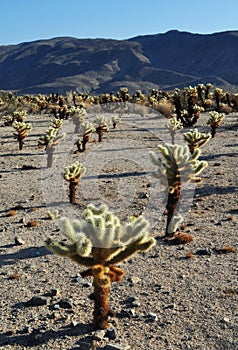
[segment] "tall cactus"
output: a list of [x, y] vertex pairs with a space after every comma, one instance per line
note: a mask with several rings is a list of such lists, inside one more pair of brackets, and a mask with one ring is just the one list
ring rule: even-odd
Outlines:
[[152, 162], [158, 167], [157, 171], [153, 175], [160, 180], [161, 184], [167, 186], [168, 190], [168, 196], [166, 208], [168, 213], [167, 216], [167, 221], [165, 233], [165, 237], [171, 237], [175, 233], [171, 227], [171, 221], [176, 214], [177, 205], [181, 194], [181, 186], [185, 183], [198, 183], [203, 182], [201, 178], [196, 176], [203, 171], [203, 169], [207, 166], [207, 162], [197, 160], [201, 152], [198, 148], [191, 156], [191, 154], [187, 145], [171, 144], [165, 144], [165, 146], [159, 145], [158, 147], [162, 157], [157, 156], [153, 151], [150, 154]]
[[82, 134], [82, 141], [78, 140], [76, 143], [77, 147], [79, 152], [83, 152], [86, 150], [86, 146], [90, 139], [90, 133], [94, 132], [95, 130], [95, 125], [92, 123], [86, 121], [81, 123], [79, 129], [79, 133]]
[[199, 129], [191, 129], [189, 132], [183, 133], [184, 140], [187, 142], [191, 154], [193, 154], [196, 149], [199, 148], [205, 144], [210, 140], [211, 136], [211, 134], [200, 133], [198, 130]]
[[29, 129], [30, 131], [32, 127], [33, 126], [29, 123], [15, 121], [12, 125], [16, 131], [14, 134], [15, 138], [18, 140], [19, 146], [19, 150], [22, 150], [23, 148], [24, 143], [24, 139], [27, 137]]
[[220, 127], [221, 123], [224, 118], [224, 114], [219, 114], [219, 113], [215, 111], [211, 111], [210, 113], [209, 111], [210, 117], [207, 123], [211, 128], [211, 132], [212, 138], [214, 138], [216, 134], [217, 128]]
[[75, 204], [77, 203], [76, 198], [76, 189], [78, 185], [79, 181], [80, 178], [85, 174], [86, 170], [86, 168], [82, 166], [82, 164], [77, 161], [67, 167], [65, 167], [63, 176], [65, 180], [69, 182], [69, 188], [70, 194], [69, 192], [70, 203]]
[[147, 230], [149, 225], [148, 221], [141, 217], [136, 218], [131, 216], [123, 227], [121, 224], [119, 218], [107, 210], [109, 209], [104, 205], [97, 207], [89, 205], [85, 211], [83, 221], [71, 221], [67, 218], [63, 218], [60, 223], [61, 229], [65, 235], [71, 242], [71, 244], [63, 244], [47, 239], [46, 244], [47, 248], [52, 252], [63, 257], [68, 257], [80, 265], [86, 266], [88, 269], [80, 273], [82, 277], [92, 276], [94, 291], [93, 295], [94, 303], [94, 324], [97, 329], [106, 329], [108, 325], [109, 309], [109, 297], [110, 287], [112, 282], [120, 282], [124, 275], [124, 271], [114, 265], [125, 260], [138, 252], [147, 250], [155, 244], [154, 238], [150, 237]]

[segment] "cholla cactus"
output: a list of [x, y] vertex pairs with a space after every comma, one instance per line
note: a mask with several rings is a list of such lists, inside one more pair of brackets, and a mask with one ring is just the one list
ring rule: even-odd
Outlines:
[[39, 139], [38, 144], [39, 147], [45, 147], [45, 148], [47, 155], [47, 167], [52, 167], [53, 161], [53, 154], [55, 150], [55, 148], [59, 143], [60, 139], [62, 139], [65, 137], [65, 133], [61, 134], [59, 134], [59, 129], [57, 129], [52, 126], [53, 127], [49, 127], [44, 136], [43, 134]]
[[70, 194], [69, 192], [70, 203], [75, 204], [77, 203], [76, 198], [76, 188], [78, 185], [79, 179], [85, 174], [86, 170], [86, 168], [82, 166], [82, 164], [77, 161], [65, 168], [63, 176], [65, 180], [69, 182], [69, 188]]
[[154, 238], [150, 237], [148, 231], [149, 222], [142, 217], [134, 218], [128, 218], [128, 222], [122, 226], [118, 217], [111, 213], [105, 205], [97, 207], [89, 205], [85, 211], [83, 221], [71, 221], [64, 217], [60, 222], [61, 229], [65, 235], [71, 242], [71, 244], [63, 244], [47, 239], [46, 244], [47, 248], [54, 253], [63, 257], [68, 257], [80, 265], [88, 267], [86, 271], [81, 272], [82, 277], [92, 276], [94, 289], [93, 297], [94, 301], [94, 324], [97, 329], [104, 329], [108, 327], [109, 305], [109, 290], [112, 282], [120, 282], [125, 272], [114, 265], [132, 256], [137, 252], [148, 250], [155, 244]]
[[73, 123], [75, 124], [75, 128], [74, 132], [77, 133], [79, 133], [80, 129], [80, 125], [85, 122], [85, 117], [87, 114], [87, 112], [85, 108], [81, 106], [77, 107], [73, 106], [70, 109], [70, 116], [72, 116]]
[[106, 117], [102, 116], [96, 116], [95, 123], [96, 133], [97, 131], [98, 137], [98, 141], [101, 142], [102, 142], [102, 138], [103, 134], [104, 131], [109, 132], [109, 130], [108, 121]]
[[211, 137], [211, 134], [200, 133], [197, 129], [192, 129], [188, 132], [183, 134], [184, 139], [187, 143], [191, 154], [193, 154], [196, 149], [199, 148], [208, 142]]
[[27, 113], [25, 110], [19, 110], [12, 112], [13, 120], [16, 121], [20, 122], [24, 122], [25, 118], [25, 117]]
[[31, 130], [32, 126], [30, 123], [20, 122], [15, 121], [12, 126], [13, 126], [16, 131], [16, 133], [14, 133], [15, 138], [18, 140], [19, 144], [19, 150], [22, 150], [23, 148], [24, 140], [27, 136], [28, 135], [28, 131]]
[[202, 178], [197, 177], [203, 170], [207, 166], [207, 162], [197, 160], [201, 152], [198, 147], [193, 154], [192, 156], [187, 145], [169, 144], [165, 144], [165, 146], [159, 145], [158, 147], [163, 158], [158, 157], [153, 151], [150, 154], [152, 162], [158, 167], [157, 171], [153, 175], [160, 180], [161, 184], [168, 187], [168, 198], [166, 208], [168, 213], [167, 218], [167, 222], [165, 234], [165, 237], [173, 236], [174, 232], [171, 231], [170, 223], [176, 211], [181, 192], [181, 186], [185, 183], [198, 183], [202, 182]]
[[76, 144], [79, 152], [84, 152], [86, 149], [86, 144], [89, 142], [90, 138], [90, 133], [94, 132], [95, 131], [95, 127], [94, 124], [86, 121], [87, 122], [82, 122], [80, 125], [79, 131], [82, 136], [82, 141], [78, 140], [75, 144]]
[[117, 125], [121, 120], [121, 117], [119, 116], [112, 116], [111, 121], [112, 121], [113, 129], [116, 129]]
[[211, 132], [212, 138], [214, 138], [216, 134], [216, 130], [219, 126], [220, 128], [221, 123], [224, 118], [224, 114], [220, 114], [217, 112], [215, 111], [211, 111], [213, 112], [209, 112], [210, 116], [209, 120], [208, 120], [207, 124], [211, 126]]
[[167, 124], [167, 128], [168, 128], [171, 135], [172, 140], [172, 144], [174, 144], [175, 140], [176, 131], [179, 130], [183, 129], [183, 125], [180, 122], [176, 117], [171, 117], [173, 118], [170, 118]]
[[52, 127], [55, 129], [61, 129], [62, 127], [63, 121], [64, 120], [60, 119], [55, 118], [52, 123]]

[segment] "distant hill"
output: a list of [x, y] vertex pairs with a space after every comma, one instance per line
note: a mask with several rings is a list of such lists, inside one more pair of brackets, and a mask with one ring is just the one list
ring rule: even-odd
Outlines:
[[0, 90], [15, 90], [21, 93], [46, 93], [53, 92], [64, 93], [71, 90], [86, 91], [93, 93], [116, 91], [122, 86], [126, 86], [133, 92], [138, 89], [145, 92], [154, 88], [166, 90], [191, 85], [210, 82], [217, 86], [229, 87], [238, 85], [238, 31], [230, 31], [203, 35], [173, 30], [163, 34], [139, 36], [126, 40], [96, 39], [78, 39], [70, 37], [61, 37], [0, 47]]

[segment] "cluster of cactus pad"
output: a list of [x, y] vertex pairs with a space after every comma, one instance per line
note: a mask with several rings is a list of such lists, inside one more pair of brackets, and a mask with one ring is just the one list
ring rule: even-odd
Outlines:
[[76, 191], [79, 181], [80, 178], [85, 174], [86, 170], [86, 168], [82, 166], [82, 164], [77, 161], [72, 164], [66, 167], [65, 167], [63, 176], [65, 180], [69, 182], [69, 193], [70, 203], [75, 204], [77, 203], [76, 196]]
[[69, 258], [78, 264], [88, 267], [87, 271], [80, 272], [82, 277], [92, 276], [94, 289], [93, 297], [94, 301], [94, 324], [97, 329], [105, 329], [108, 325], [108, 318], [110, 314], [109, 305], [109, 289], [112, 282], [120, 282], [125, 272], [114, 265], [123, 261], [138, 252], [147, 250], [155, 244], [154, 238], [150, 237], [148, 231], [149, 222], [142, 217], [130, 217], [125, 225], [121, 224], [119, 218], [107, 210], [109, 209], [104, 205], [97, 207], [89, 205], [85, 211], [84, 216], [84, 220], [80, 220], [71, 221], [66, 218], [61, 218], [60, 227], [65, 236], [72, 242], [69, 244], [64, 244], [53, 241], [49, 238], [46, 242], [47, 248], [52, 252], [60, 256]]
[[27, 136], [30, 129], [31, 131], [32, 125], [29, 123], [15, 121], [12, 125], [16, 132], [14, 132], [14, 135], [17, 140], [18, 140], [19, 146], [19, 150], [23, 150], [24, 140]]

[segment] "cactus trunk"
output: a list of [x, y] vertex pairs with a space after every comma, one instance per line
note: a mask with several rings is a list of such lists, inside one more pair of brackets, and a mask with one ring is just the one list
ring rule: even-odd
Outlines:
[[180, 194], [180, 187], [177, 187], [173, 193], [169, 193], [166, 207], [167, 211], [167, 221], [166, 226], [165, 237], [169, 237], [173, 236], [174, 232], [170, 232], [169, 230], [169, 226], [172, 219], [175, 214], [177, 208], [177, 204], [179, 200]]
[[70, 191], [69, 195], [70, 199], [70, 203], [75, 204], [77, 204], [76, 197], [76, 190], [78, 183], [79, 182], [74, 181], [70, 181], [69, 186], [69, 191]]
[[83, 136], [82, 145], [82, 150], [83, 152], [86, 151], [86, 145], [89, 141], [89, 135], [85, 135]]
[[101, 128], [97, 128], [97, 130], [96, 130], [98, 134], [98, 142], [102, 142], [103, 130]]
[[48, 146], [46, 150], [47, 156], [47, 168], [51, 168], [53, 164], [53, 156], [54, 148], [49, 146]]
[[109, 287], [104, 287], [100, 285], [94, 280], [93, 284], [94, 286], [94, 314], [93, 312], [94, 318], [94, 324], [96, 328], [97, 329], [106, 329], [108, 326], [109, 305]]
[[216, 134], [216, 127], [212, 127], [211, 129], [211, 133], [213, 139], [214, 138]]
[[24, 141], [23, 143], [23, 138], [21, 137], [20, 136], [18, 140], [19, 144], [19, 150], [22, 150], [23, 149]]

